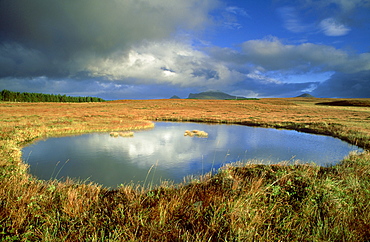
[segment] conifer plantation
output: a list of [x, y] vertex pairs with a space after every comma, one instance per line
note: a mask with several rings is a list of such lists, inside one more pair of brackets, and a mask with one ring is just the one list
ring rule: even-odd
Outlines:
[[19, 92], [13, 92], [5, 89], [0, 92], [0, 101], [19, 102], [101, 102], [106, 101], [100, 98], [94, 97], [75, 97], [57, 94], [58, 95], [50, 94], [37, 93]]

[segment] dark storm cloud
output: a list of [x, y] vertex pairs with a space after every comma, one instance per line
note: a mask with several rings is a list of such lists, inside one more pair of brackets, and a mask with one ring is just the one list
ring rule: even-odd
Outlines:
[[[0, 62], [2, 71], [0, 75], [4, 77], [16, 73], [17, 76], [36, 76], [42, 74], [47, 75], [51, 73], [59, 76], [75, 74], [80, 71], [84, 71], [91, 58], [106, 58], [116, 51], [128, 51], [131, 46], [143, 40], [158, 41], [168, 37], [180, 28], [193, 30], [202, 27], [208, 20], [207, 15], [215, 1], [197, 1], [193, 0], [187, 1], [178, 0], [170, 1], [157, 0], [145, 1], [141, 0], [131, 1], [117, 0], [113, 1], [87, 0], [64, 1], [56, 0], [0, 0]], [[34, 62], [28, 61], [34, 58]]]
[[331, 78], [320, 84], [314, 92], [313, 90], [313, 95], [319, 97], [331, 97], [354, 98], [370, 98], [370, 71], [363, 71], [361, 72], [348, 74], [342, 73], [338, 73], [334, 74]]
[[21, 45], [16, 43], [0, 43], [0, 78], [5, 77], [29, 77], [50, 76], [48, 77], [68, 76], [72, 69], [67, 69], [68, 63], [67, 63], [57, 59], [53, 59], [49, 57], [42, 52], [38, 50], [34, 49], [28, 49]]
[[52, 52], [67, 56], [80, 51], [93, 51], [99, 53], [105, 53], [143, 39], [160, 39], [169, 35], [180, 25], [191, 28], [203, 22], [204, 13], [191, 18], [188, 11], [193, 10], [199, 13], [204, 10], [191, 9], [194, 3], [182, 4], [179, 0], [172, 3], [165, 3], [161, 1], [111, 1], [89, 0], [64, 1], [56, 0], [2, 0], [0, 4], [1, 23], [0, 28], [2, 41], [13, 41], [23, 44], [27, 47], [38, 49], [45, 49]]

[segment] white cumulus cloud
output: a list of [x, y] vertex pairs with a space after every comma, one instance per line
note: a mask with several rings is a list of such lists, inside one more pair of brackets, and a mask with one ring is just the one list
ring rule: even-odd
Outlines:
[[351, 73], [361, 71], [370, 70], [370, 54], [368, 53], [357, 54], [349, 53], [345, 51], [337, 49], [331, 46], [308, 43], [304, 43], [299, 45], [291, 45], [282, 43], [278, 38], [268, 38], [267, 39], [246, 41], [242, 45], [243, 54], [238, 56], [246, 62], [252, 63], [255, 65], [259, 65], [266, 69], [271, 71], [275, 70], [288, 71], [305, 72], [310, 70], [325, 71], [338, 71], [347, 73]]
[[207, 55], [203, 52], [196, 50], [190, 45], [185, 43], [174, 41], [163, 41], [161, 42], [150, 42], [137, 46], [126, 53], [119, 53], [109, 58], [102, 58], [92, 59], [87, 67], [87, 71], [94, 77], [107, 77], [112, 80], [125, 82], [135, 78], [135, 83], [166, 83], [181, 86], [199, 86], [220, 85], [240, 79], [240, 75], [238, 72], [231, 70], [226, 66], [220, 62], [214, 61]]

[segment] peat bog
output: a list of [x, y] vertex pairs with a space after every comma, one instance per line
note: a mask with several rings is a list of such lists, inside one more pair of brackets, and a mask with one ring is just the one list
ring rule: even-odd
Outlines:
[[[0, 239], [7, 241], [201, 241], [366, 241], [370, 236], [370, 156], [368, 151], [370, 147], [370, 108], [365, 106], [345, 106], [315, 105], [324, 102], [343, 101], [343, 99], [289, 98], [288, 99], [234, 100], [225, 101], [207, 100], [127, 100], [97, 103], [26, 103], [0, 102]], [[311, 165], [294, 165], [233, 164], [222, 167], [215, 175], [206, 174], [188, 183], [175, 186], [167, 184], [151, 189], [126, 184], [112, 191], [94, 183], [86, 184], [74, 180], [60, 181], [43, 181], [29, 174], [27, 165], [22, 162], [21, 150], [26, 144], [42, 138], [94, 132], [122, 132], [154, 127], [151, 121], [183, 121], [238, 124], [279, 129], [289, 129], [332, 136], [365, 149], [363, 154], [352, 154], [330, 168]]]

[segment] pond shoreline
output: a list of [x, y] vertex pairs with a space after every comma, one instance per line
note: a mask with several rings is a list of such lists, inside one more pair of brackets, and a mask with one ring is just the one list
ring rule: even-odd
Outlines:
[[[154, 166], [155, 172], [151, 172], [150, 176], [153, 184], [160, 185], [160, 180], [172, 181], [176, 184], [183, 182], [185, 177], [192, 176], [197, 176], [215, 171], [226, 164], [237, 162], [245, 163], [274, 164], [282, 162], [289, 164], [297, 164], [314, 163], [318, 166], [333, 166], [354, 150], [361, 152], [361, 148], [357, 148], [335, 138], [327, 136], [301, 133], [293, 130], [253, 127], [249, 127], [242, 125], [233, 125], [185, 122], [170, 122], [155, 122], [155, 127], [149, 130], [128, 133], [114, 132], [103, 132], [83, 134], [78, 136], [51, 137], [33, 145], [22, 149], [23, 158], [30, 167], [30, 173], [41, 179], [69, 177], [83, 180], [88, 179], [104, 186], [114, 188], [118, 185], [130, 182], [141, 184], [148, 175], [148, 171]], [[68, 160], [68, 164], [61, 169], [59, 163]], [[57, 175], [50, 173], [59, 169]], [[88, 166], [88, 171], [84, 168]]]

